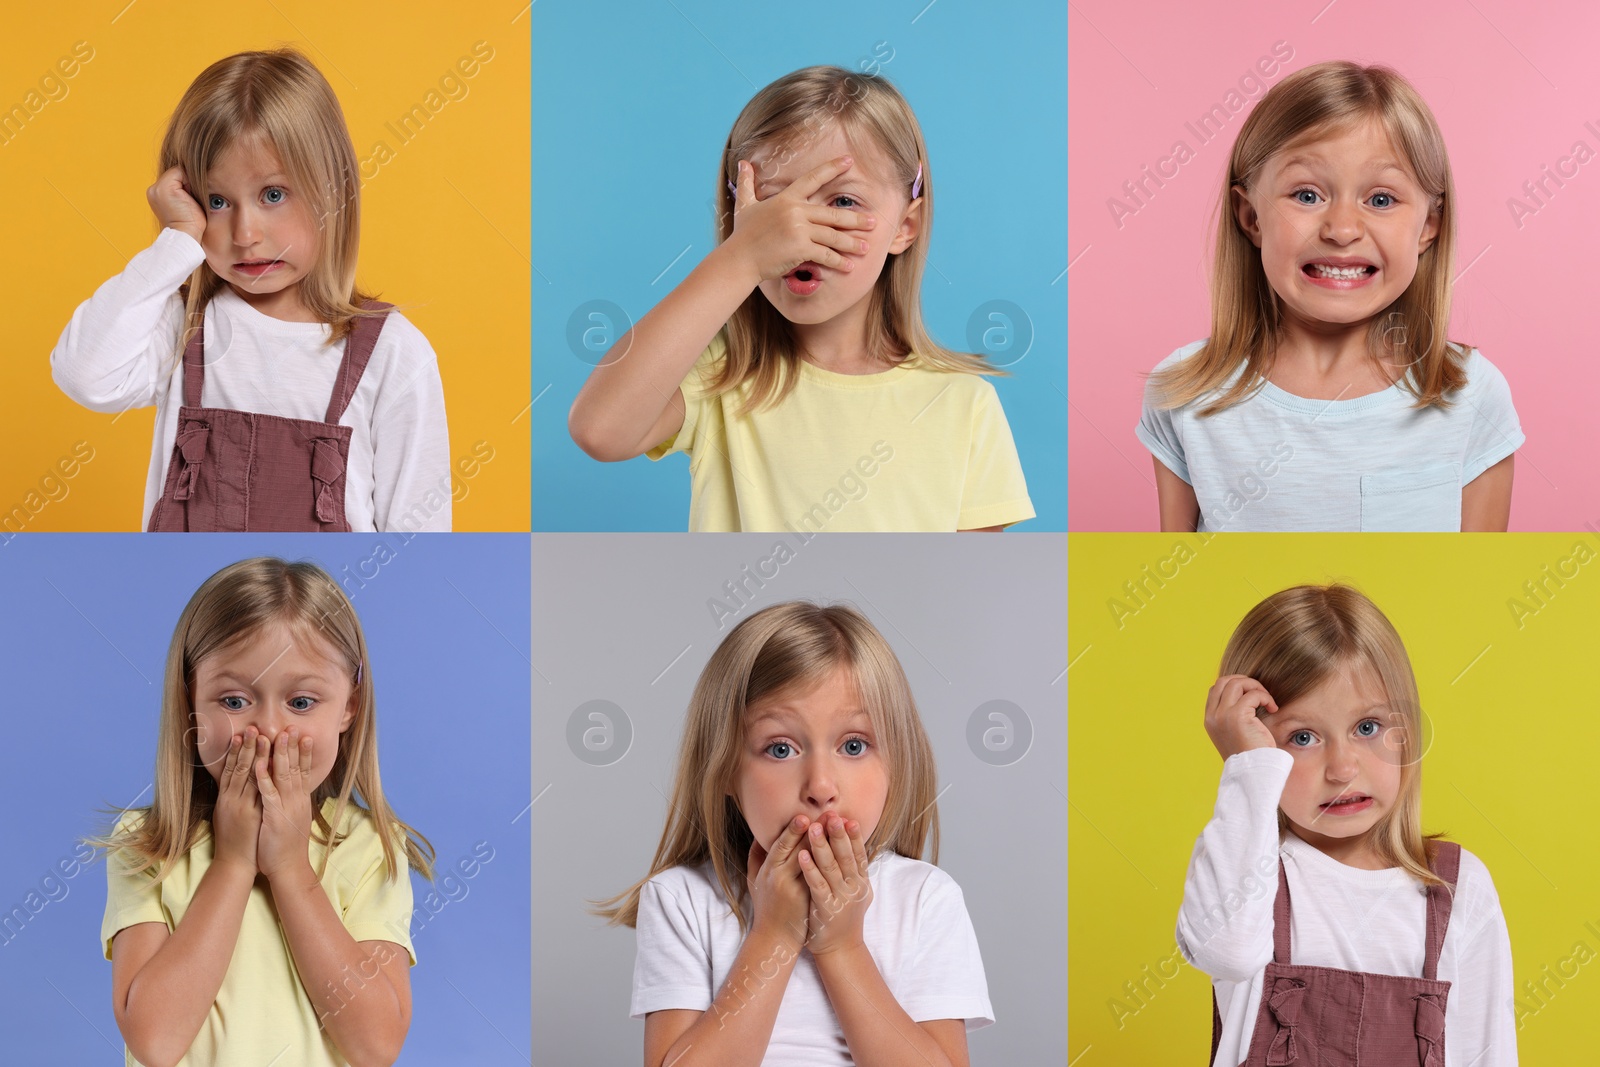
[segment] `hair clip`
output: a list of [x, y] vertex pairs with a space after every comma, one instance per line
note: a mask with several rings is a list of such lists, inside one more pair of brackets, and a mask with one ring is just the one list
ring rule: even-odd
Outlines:
[[730, 191], [737, 198], [737, 189], [735, 183], [730, 180], [727, 184]]
[[920, 193], [922, 182], [922, 167], [919, 161], [919, 165], [912, 189], [911, 196], [913, 200], [917, 198]]
[[354, 684], [355, 686], [359, 687], [361, 683], [363, 674], [363, 664], [358, 663], [357, 669], [355, 673]]

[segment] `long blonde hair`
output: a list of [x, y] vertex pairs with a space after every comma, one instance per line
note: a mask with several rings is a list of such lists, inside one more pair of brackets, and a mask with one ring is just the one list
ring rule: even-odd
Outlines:
[[[167, 658], [158, 735], [153, 801], [147, 808], [130, 809], [127, 830], [88, 840], [93, 845], [130, 854], [130, 870], [154, 870], [158, 882], [209, 829], [218, 786], [199, 757], [191, 699], [197, 666], [205, 657], [249, 638], [276, 621], [286, 624], [300, 641], [328, 645], [358, 680], [356, 714], [340, 739], [335, 765], [312, 797], [316, 830], [325, 849], [321, 865], [343, 837], [332, 828], [344, 826], [348, 810], [365, 811], [375, 825], [391, 881], [402, 874], [395, 838], [403, 834], [405, 863], [431, 879], [435, 853], [429, 841], [395, 815], [384, 798], [379, 775], [374, 678], [362, 628], [345, 591], [321, 568], [310, 562], [261, 557], [236, 562], [212, 575], [196, 591], [179, 617]], [[322, 802], [337, 797], [331, 824], [321, 813]]]
[[[1415, 678], [1402, 640], [1382, 611], [1360, 591], [1339, 582], [1326, 585], [1300, 585], [1276, 593], [1254, 606], [1236, 628], [1224, 652], [1219, 673], [1245, 675], [1261, 683], [1280, 708], [1311, 691], [1337, 673], [1364, 667], [1372, 670], [1385, 692], [1388, 712], [1399, 717], [1401, 777], [1396, 804], [1369, 831], [1375, 852], [1386, 864], [1402, 868], [1425, 884], [1445, 884], [1430, 868], [1426, 842], [1444, 835], [1423, 835], [1421, 817], [1422, 712]], [[1279, 833], [1288, 831], [1288, 820], [1279, 809]]]
[[1391, 68], [1333, 60], [1299, 70], [1269, 90], [1245, 121], [1234, 144], [1218, 204], [1210, 337], [1196, 353], [1152, 376], [1161, 408], [1178, 408], [1220, 389], [1243, 367], [1234, 383], [1198, 411], [1204, 418], [1245, 399], [1264, 383], [1285, 333], [1282, 303], [1265, 276], [1260, 252], [1238, 222], [1232, 203], [1232, 189], [1250, 190], [1267, 161], [1277, 153], [1345, 131], [1365, 121], [1377, 120], [1430, 200], [1430, 213], [1439, 215], [1438, 235], [1419, 258], [1415, 277], [1402, 295], [1367, 324], [1367, 349], [1381, 369], [1386, 358], [1407, 365], [1400, 384], [1416, 397], [1415, 407], [1449, 406], [1448, 394], [1466, 384], [1464, 364], [1471, 345], [1446, 341], [1456, 238], [1453, 181], [1444, 139], [1430, 110], [1415, 89]]
[[[318, 321], [331, 325], [330, 345], [347, 337], [357, 317], [374, 314], [361, 306], [370, 296], [355, 287], [360, 230], [360, 179], [358, 159], [338, 100], [324, 76], [301, 52], [287, 48], [271, 51], [244, 52], [221, 59], [205, 69], [187, 89], [171, 117], [160, 150], [158, 173], [181, 165], [193, 194], [206, 209], [208, 174], [223, 152], [239, 141], [259, 136], [275, 150], [321, 234], [317, 259], [300, 283], [301, 300]], [[203, 262], [185, 284], [185, 340], [201, 325], [206, 305], [227, 284]]]
[[[916, 241], [902, 253], [891, 254], [873, 289], [868, 308], [869, 352], [876, 358], [898, 363], [912, 356], [931, 369], [982, 374], [1004, 374], [979, 355], [952, 351], [937, 344], [925, 328], [920, 307], [921, 280], [933, 223], [934, 181], [920, 127], [908, 103], [884, 76], [860, 74], [837, 66], [812, 66], [791, 73], [767, 85], [748, 102], [733, 124], [723, 150], [717, 185], [717, 237], [719, 244], [733, 233], [735, 197], [728, 183], [738, 184], [737, 164], [761, 150], [797, 147], [825, 134], [835, 123], [852, 144], [872, 143], [881, 151], [889, 166], [891, 182], [909, 192], [921, 171], [921, 219]], [[750, 384], [740, 414], [781, 402], [796, 385], [800, 357], [793, 326], [757, 288], [746, 298], [722, 329], [727, 350], [710, 388], [717, 394]]]
[[937, 864], [939, 841], [934, 757], [901, 665], [880, 632], [854, 607], [794, 601], [766, 607], [739, 623], [715, 651], [699, 677], [689, 705], [665, 826], [646, 877], [618, 896], [596, 903], [596, 912], [614, 925], [635, 926], [641, 888], [655, 875], [672, 867], [711, 864], [725, 900], [734, 903], [742, 932], [748, 925], [746, 871], [753, 835], [733, 796], [745, 741], [747, 708], [782, 692], [810, 690], [837, 667], [849, 667], [887, 767], [889, 784], [883, 813], [865, 848], [870, 858], [885, 849], [919, 860], [927, 843]]

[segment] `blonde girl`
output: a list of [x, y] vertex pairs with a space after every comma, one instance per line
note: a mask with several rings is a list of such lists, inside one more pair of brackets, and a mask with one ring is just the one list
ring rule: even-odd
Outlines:
[[1216, 806], [1192, 853], [1176, 930], [1184, 958], [1214, 979], [1212, 1065], [1363, 1063], [1427, 1067], [1516, 1062], [1512, 964], [1507, 927], [1491, 877], [1481, 861], [1458, 845], [1423, 833], [1421, 815], [1422, 716], [1416, 683], [1401, 638], [1373, 602], [1348, 585], [1287, 588], [1256, 605], [1235, 629], [1206, 702], [1205, 728], [1224, 761]]
[[1162, 530], [1505, 530], [1508, 524], [1514, 451], [1524, 442], [1505, 377], [1472, 346], [1446, 340], [1456, 248], [1455, 192], [1443, 137], [1425, 102], [1401, 76], [1389, 68], [1328, 61], [1293, 73], [1266, 94], [1239, 130], [1219, 202], [1210, 337], [1181, 347], [1157, 366], [1148, 384], [1137, 435], [1153, 455]]
[[410, 1024], [410, 867], [431, 878], [432, 847], [389, 809], [380, 784], [374, 681], [362, 629], [345, 594], [323, 570], [309, 563], [258, 557], [233, 564], [206, 580], [179, 617], [165, 671], [152, 805], [124, 813], [108, 839], [108, 897], [101, 935], [112, 969], [113, 1007], [131, 1065], [386, 1064], [394, 1062]]
[[939, 868], [921, 860], [925, 846], [937, 862], [938, 820], [932, 753], [901, 666], [879, 632], [855, 609], [796, 601], [767, 607], [737, 625], [707, 663], [691, 697], [667, 822], [646, 879], [602, 906], [600, 914], [639, 933], [631, 1015], [645, 1020], [645, 1063], [651, 1067], [673, 1062], [692, 1046], [695, 1064], [758, 1065], [893, 1064], [965, 1067], [967, 1031], [994, 1021], [976, 939], [958, 886]]
[[320, 72], [299, 52], [287, 50], [235, 54], [210, 65], [189, 87], [169, 121], [160, 152], [159, 176], [146, 195], [160, 228], [154, 243], [78, 308], [50, 357], [54, 380], [71, 398], [96, 411], [117, 412], [154, 405], [157, 411], [140, 527], [154, 531], [215, 530], [381, 531], [450, 530], [451, 500], [447, 432], [438, 362], [425, 337], [391, 305], [373, 299], [355, 284], [361, 219], [358, 163], [338, 100]]
[[766, 86], [740, 112], [724, 147], [716, 181], [718, 244], [690, 275], [616, 343], [582, 388], [568, 418], [573, 439], [591, 456], [606, 461], [688, 452], [691, 472], [690, 530], [777, 530], [996, 530], [1033, 516], [1014, 442], [994, 389], [982, 375], [998, 373], [980, 356], [950, 351], [933, 342], [922, 322], [919, 294], [933, 215], [933, 177], [917, 118], [888, 80], [818, 65], [797, 71]]

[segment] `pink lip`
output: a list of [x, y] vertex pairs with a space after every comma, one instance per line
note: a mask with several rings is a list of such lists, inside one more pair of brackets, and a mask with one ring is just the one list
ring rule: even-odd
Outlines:
[[1321, 811], [1326, 814], [1338, 816], [1355, 814], [1367, 810], [1373, 803], [1373, 799], [1369, 795], [1357, 800], [1342, 800], [1325, 803], [1319, 806]]
[[259, 276], [284, 265], [282, 260], [273, 260], [264, 262], [250, 263], [237, 263], [233, 266], [237, 271], [254, 276]]
[[[800, 296], [808, 296], [814, 294], [820, 286], [822, 281], [820, 265], [809, 261], [801, 264], [784, 277], [784, 282], [789, 291]], [[803, 279], [799, 276], [803, 274], [808, 276]]]

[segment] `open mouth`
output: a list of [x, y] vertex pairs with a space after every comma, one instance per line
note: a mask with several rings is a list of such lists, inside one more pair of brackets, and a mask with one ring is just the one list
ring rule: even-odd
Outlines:
[[806, 261], [784, 276], [785, 285], [793, 294], [807, 297], [817, 291], [821, 283], [821, 268], [815, 263]]
[[1321, 811], [1327, 814], [1352, 814], [1364, 810], [1372, 804], [1372, 798], [1367, 794], [1351, 794], [1319, 805]]
[[1318, 281], [1341, 282], [1361, 282], [1377, 273], [1378, 268], [1370, 264], [1358, 264], [1346, 266], [1336, 266], [1325, 263], [1318, 262], [1304, 264], [1301, 269], [1307, 277]]

